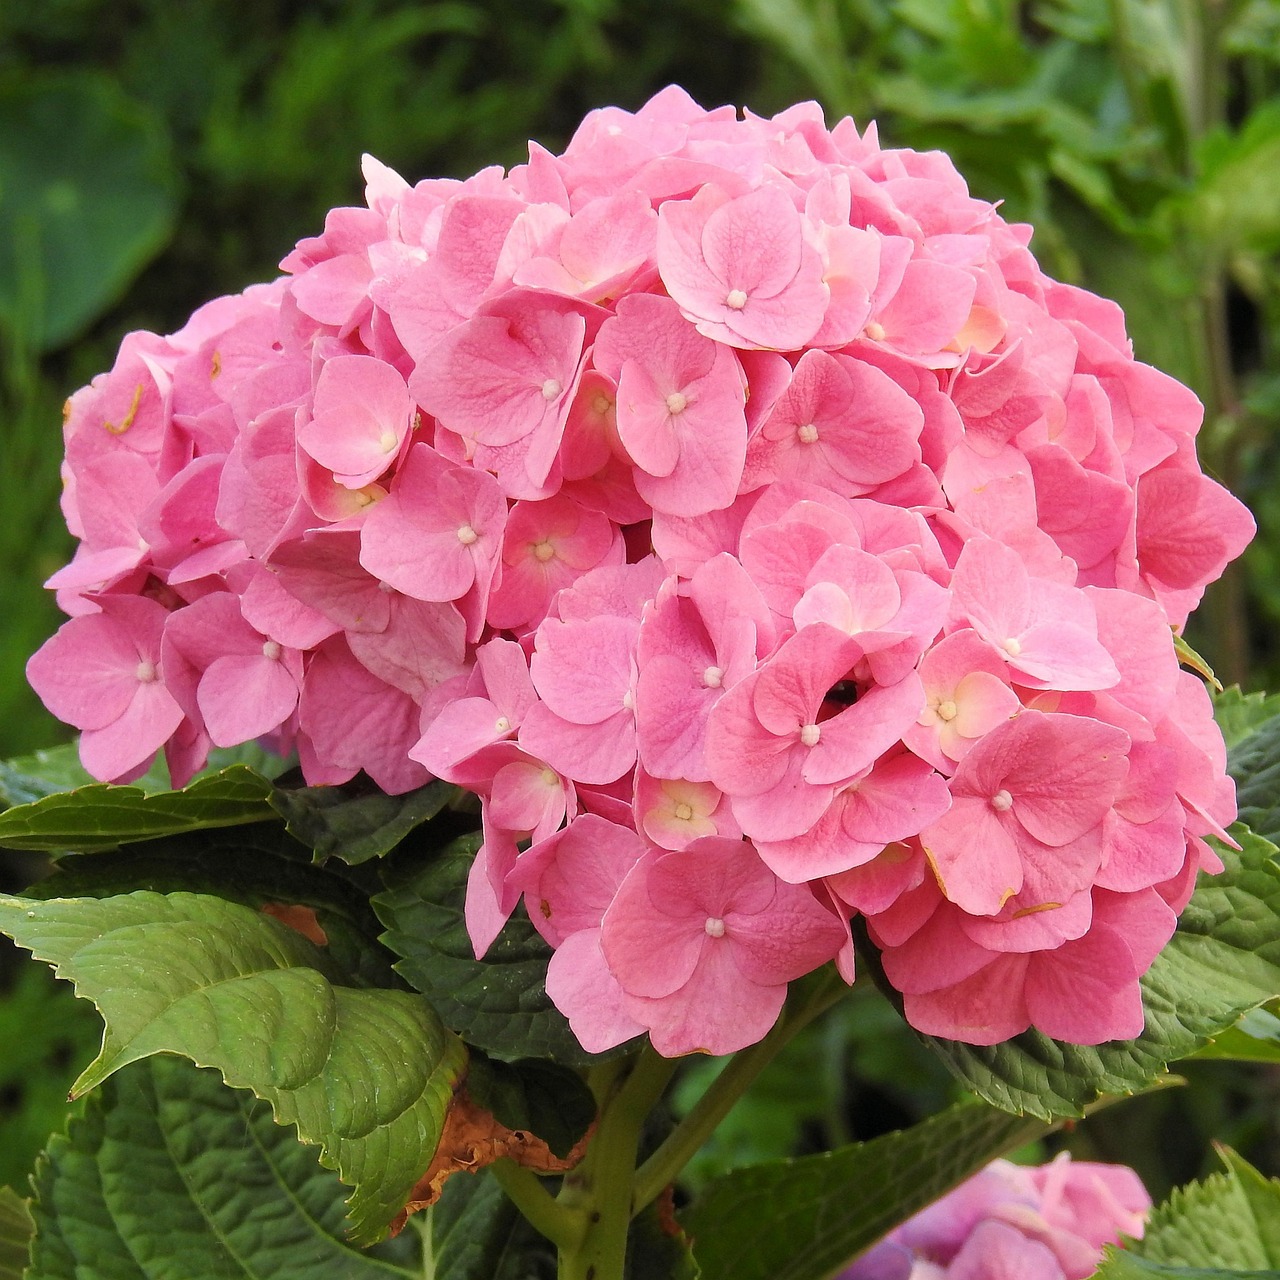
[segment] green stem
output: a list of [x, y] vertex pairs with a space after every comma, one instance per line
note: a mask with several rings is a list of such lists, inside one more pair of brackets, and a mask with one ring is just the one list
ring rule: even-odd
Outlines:
[[571, 1248], [581, 1241], [587, 1225], [585, 1216], [580, 1211], [560, 1202], [551, 1196], [536, 1175], [507, 1159], [501, 1159], [491, 1166], [493, 1175], [508, 1196], [531, 1225], [560, 1248]]
[[844, 994], [847, 988], [832, 968], [822, 974], [783, 1015], [764, 1039], [735, 1055], [694, 1106], [636, 1173], [632, 1212], [637, 1212], [651, 1203], [678, 1174], [701, 1147], [763, 1069], [799, 1031]]
[[586, 1226], [579, 1241], [559, 1244], [559, 1280], [623, 1280], [627, 1240], [632, 1211], [633, 1183], [640, 1134], [651, 1109], [661, 1097], [676, 1068], [676, 1060], [662, 1058], [647, 1044], [626, 1079], [614, 1089], [615, 1079], [605, 1080], [603, 1071], [590, 1081], [599, 1098], [604, 1094], [602, 1109], [583, 1164], [566, 1176], [559, 1203], [565, 1209], [586, 1220]]

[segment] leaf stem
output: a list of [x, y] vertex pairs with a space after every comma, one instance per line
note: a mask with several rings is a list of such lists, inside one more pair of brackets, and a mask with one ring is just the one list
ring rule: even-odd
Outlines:
[[694, 1106], [636, 1173], [632, 1212], [637, 1213], [653, 1201], [678, 1174], [706, 1141], [759, 1074], [798, 1032], [839, 998], [847, 989], [833, 968], [823, 971], [817, 980], [803, 990], [764, 1039], [735, 1055], [702, 1095]]
[[534, 1228], [562, 1249], [571, 1249], [581, 1241], [587, 1226], [586, 1216], [579, 1210], [563, 1203], [552, 1197], [535, 1174], [517, 1165], [509, 1159], [500, 1159], [490, 1166], [495, 1178], [520, 1212]]

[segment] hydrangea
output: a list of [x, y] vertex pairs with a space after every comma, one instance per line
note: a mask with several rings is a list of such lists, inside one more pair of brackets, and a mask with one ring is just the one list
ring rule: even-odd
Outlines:
[[1116, 305], [1044, 276], [1027, 247], [1032, 232], [971, 195], [945, 155], [894, 149], [805, 103], [771, 119], [701, 108], [672, 87], [633, 114], [610, 108], [589, 115], [560, 157], [532, 145], [527, 165], [412, 185], [366, 158], [366, 207], [337, 209], [283, 261], [279, 279], [207, 304], [175, 335], [129, 334], [113, 366], [67, 404], [64, 514], [80, 548], [50, 582], [70, 620], [29, 662], [29, 679], [53, 711], [80, 729], [84, 765], [107, 781], [137, 778], [161, 748], [178, 784], [204, 766], [210, 748], [255, 738], [296, 757], [309, 784], [342, 784], [361, 771], [393, 794], [441, 777], [481, 798], [483, 842], [467, 888], [467, 923], [481, 955], [520, 901], [553, 950], [547, 988], [589, 1050], [647, 1032], [663, 1054], [732, 1051], [760, 1038], [778, 1013], [788, 982], [832, 960], [853, 981], [852, 918], [859, 915], [919, 1030], [987, 1045], [1031, 1027], [1080, 1044], [1136, 1035], [1143, 1025], [1138, 980], [1163, 945], [1236, 806], [1206, 691], [1176, 660], [1172, 634], [1254, 529], [1244, 507], [1198, 469], [1194, 444], [1203, 411], [1190, 391], [1134, 358]]
[[1122, 1236], [1141, 1239], [1152, 1201], [1134, 1171], [1124, 1166], [1076, 1162], [1065, 1152], [1048, 1165], [1026, 1168], [999, 1159], [928, 1208], [893, 1230], [883, 1241], [841, 1273], [836, 1280], [1083, 1280], [1095, 1272], [1106, 1244], [1119, 1244]]

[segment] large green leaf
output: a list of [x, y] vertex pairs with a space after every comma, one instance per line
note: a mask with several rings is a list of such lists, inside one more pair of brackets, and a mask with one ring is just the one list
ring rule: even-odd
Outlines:
[[452, 1176], [446, 1181], [439, 1201], [425, 1211], [433, 1265], [431, 1280], [555, 1280], [557, 1271], [554, 1247], [530, 1226], [490, 1173], [483, 1171], [473, 1176]]
[[1249, 1011], [1234, 1025], [1212, 1039], [1192, 1057], [1224, 1060], [1280, 1063], [1280, 1018], [1264, 1007]]
[[0, 321], [20, 328], [38, 349], [51, 349], [69, 341], [114, 302], [138, 271], [167, 242], [176, 209], [176, 180], [163, 123], [139, 104], [129, 100], [109, 78], [82, 71], [78, 74], [17, 81], [0, 91]]
[[54, 793], [28, 804], [17, 805], [0, 813], [0, 846], [33, 850], [84, 852], [186, 831], [256, 822], [275, 817], [270, 801], [272, 787], [269, 781], [245, 765], [235, 765], [201, 777], [180, 790], [148, 794], [139, 787], [96, 783], [66, 792]]
[[376, 941], [381, 927], [368, 902], [368, 894], [339, 862], [320, 868], [311, 864], [309, 851], [286, 834], [278, 822], [192, 832], [158, 839], [116, 850], [62, 857], [49, 877], [26, 891], [26, 896], [41, 898], [110, 897], [142, 889], [165, 894], [180, 891], [213, 894], [257, 909], [296, 906], [311, 909], [327, 938], [326, 953], [342, 972], [345, 985], [405, 987], [391, 967], [394, 956]]
[[512, 917], [482, 961], [477, 961], [466, 930], [463, 911], [467, 875], [481, 837], [474, 835], [457, 839], [433, 856], [424, 868], [395, 883], [372, 903], [387, 928], [382, 941], [401, 957], [395, 969], [430, 1000], [446, 1024], [476, 1046], [502, 1057], [547, 1057], [572, 1066], [598, 1060], [581, 1049], [566, 1020], [546, 996], [544, 984], [550, 949], [523, 916]]
[[0, 1280], [21, 1280], [29, 1258], [30, 1239], [35, 1227], [27, 1204], [9, 1186], [0, 1186]]
[[950, 1190], [998, 1156], [1041, 1136], [1049, 1126], [972, 1101], [954, 1106], [909, 1129], [826, 1153], [741, 1168], [711, 1182], [682, 1216], [705, 1280], [819, 1280], [881, 1238], [888, 1230]]
[[271, 805], [285, 819], [289, 833], [315, 851], [317, 862], [335, 856], [352, 865], [385, 855], [416, 827], [434, 818], [459, 791], [455, 786], [439, 781], [435, 781], [404, 795], [391, 796], [372, 786], [276, 788], [271, 795]]
[[452, 1092], [465, 1066], [465, 1050], [422, 997], [405, 992], [346, 988], [331, 958], [300, 934], [258, 911], [210, 895], [140, 892], [111, 898], [35, 899], [0, 897], [0, 928], [55, 969], [98, 1007], [106, 1023], [101, 1052], [72, 1088], [77, 1095], [98, 1085], [121, 1067], [155, 1053], [173, 1052], [220, 1070], [229, 1085], [246, 1088], [270, 1103], [280, 1124], [296, 1124], [302, 1141], [321, 1145], [321, 1161], [355, 1189], [349, 1202], [355, 1238], [375, 1238], [398, 1212], [435, 1152]]
[[67, 1136], [54, 1138], [37, 1171], [34, 1211], [37, 1231], [29, 1280], [140, 1280], [160, 1276], [199, 1280], [388, 1280], [410, 1273], [376, 1255], [355, 1250], [343, 1241], [343, 1187], [288, 1130], [273, 1124], [270, 1109], [244, 1092], [225, 1088], [213, 1071], [202, 1071], [177, 1058], [161, 1057], [130, 1067], [106, 1083], [71, 1122]]
[[1269, 1269], [1280, 1274], [1280, 1181], [1267, 1179], [1231, 1149], [1218, 1148], [1226, 1171], [1175, 1190], [1167, 1201], [1153, 1212], [1142, 1241], [1134, 1247], [1136, 1254], [1155, 1262], [1183, 1266], [1213, 1266], [1238, 1269]]
[[1172, 938], [1142, 980], [1146, 1027], [1138, 1039], [1085, 1046], [1068, 1044], [1031, 1031], [995, 1046], [977, 1046], [925, 1037], [969, 1088], [996, 1106], [1045, 1118], [1076, 1115], [1101, 1094], [1132, 1094], [1147, 1086], [1173, 1061], [1193, 1053], [1217, 1033], [1234, 1024], [1243, 1013], [1280, 994], [1280, 872], [1275, 846], [1237, 824], [1232, 830], [1243, 851], [1221, 850], [1226, 870], [1216, 877], [1203, 877]]

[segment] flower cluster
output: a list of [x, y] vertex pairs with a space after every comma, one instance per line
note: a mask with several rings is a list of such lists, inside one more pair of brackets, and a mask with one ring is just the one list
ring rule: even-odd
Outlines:
[[162, 746], [178, 782], [202, 767], [209, 749], [258, 738], [297, 756], [309, 783], [341, 784], [361, 770], [392, 794], [439, 776], [482, 798], [483, 844], [468, 885], [468, 927], [481, 954], [520, 900], [554, 951], [547, 988], [589, 1050], [647, 1032], [661, 1053], [727, 1052], [759, 1039], [778, 1015], [788, 982], [834, 958], [852, 981], [851, 918], [861, 916], [918, 1029], [983, 1044], [1030, 1027], [1079, 1043], [1136, 1034], [1143, 1024], [1137, 980], [1165, 941], [1235, 803], [1204, 687], [1177, 665], [1171, 632], [1252, 534], [1250, 517], [1195, 461], [1200, 405], [1184, 387], [1133, 358], [1117, 306], [1043, 276], [1019, 227], [974, 197], [943, 154], [886, 149], [846, 118], [829, 130], [813, 103], [767, 119], [702, 108], [671, 88], [637, 111], [594, 111], [559, 157], [532, 145], [527, 165], [412, 185], [367, 159], [367, 208], [338, 208], [284, 260], [279, 280], [205, 305], [178, 334], [129, 334], [113, 367], [67, 403], [64, 513], [81, 546], [50, 583], [71, 618], [31, 661], [28, 676], [51, 710], [80, 729], [85, 767], [106, 780], [136, 777]]
[[1048, 1165], [1024, 1168], [999, 1159], [948, 1195], [894, 1230], [887, 1238], [840, 1274], [837, 1280], [988, 1280], [995, 1277], [1023, 1280], [1083, 1280], [1096, 1272], [1105, 1244], [1119, 1244], [1122, 1236], [1141, 1239], [1152, 1202], [1135, 1172], [1125, 1166], [1075, 1162], [1065, 1152]]

